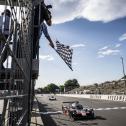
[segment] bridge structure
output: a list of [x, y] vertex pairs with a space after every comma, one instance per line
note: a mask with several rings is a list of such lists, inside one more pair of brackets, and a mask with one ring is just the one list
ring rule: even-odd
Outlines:
[[6, 60], [4, 63], [4, 68], [0, 70], [0, 91], [5, 92], [0, 95], [0, 99], [4, 101], [3, 104], [3, 108], [1, 117], [0, 126], [30, 126], [31, 120], [31, 113], [33, 104], [34, 94], [34, 88], [38, 74], [39, 70], [38, 69], [39, 59], [38, 55], [39, 55], [38, 50], [36, 53], [37, 56], [34, 60], [32, 55], [33, 51], [33, 46], [34, 24], [34, 7], [37, 1], [37, 4], [41, 3], [44, 0], [0, 0], [0, 5], [3, 5], [4, 9], [9, 9], [11, 12], [11, 14], [10, 29], [8, 38], [6, 39], [4, 35], [0, 34], [0, 44], [4, 45], [0, 53], [0, 63], [2, 63], [3, 59], [7, 56]]

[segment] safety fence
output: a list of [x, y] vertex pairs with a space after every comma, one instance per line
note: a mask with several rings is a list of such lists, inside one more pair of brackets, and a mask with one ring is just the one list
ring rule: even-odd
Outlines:
[[[4, 25], [7, 25], [5, 24], [7, 17], [9, 20], [9, 26], [8, 33], [5, 37], [4, 31], [0, 33], [0, 64], [4, 65], [0, 68], [0, 90], [2, 90], [2, 92], [0, 96], [0, 100], [3, 100], [3, 106], [0, 124], [0, 126], [30, 126], [32, 105], [35, 80], [33, 79], [32, 78], [32, 52], [33, 20], [33, 0], [1, 0], [0, 3], [2, 8], [0, 9], [4, 8], [4, 13], [2, 14], [3, 18]], [[5, 15], [9, 13], [9, 16]], [[2, 26], [2, 30], [4, 29]]]
[[59, 96], [71, 97], [82, 98], [92, 99], [103, 100], [115, 101], [126, 102], [126, 95], [105, 95], [91, 94], [56, 94]]

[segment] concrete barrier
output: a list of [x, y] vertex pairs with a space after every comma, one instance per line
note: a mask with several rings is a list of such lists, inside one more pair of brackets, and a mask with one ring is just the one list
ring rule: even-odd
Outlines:
[[126, 102], [126, 95], [105, 95], [91, 94], [56, 94], [59, 96], [71, 97], [82, 98], [95, 99], [100, 100], [104, 100], [115, 101]]

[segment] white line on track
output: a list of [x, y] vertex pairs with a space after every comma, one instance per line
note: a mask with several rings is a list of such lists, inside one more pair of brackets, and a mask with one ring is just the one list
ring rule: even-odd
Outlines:
[[[62, 114], [64, 112], [60, 111], [49, 111], [47, 112], [36, 112], [36, 114], [39, 114], [42, 115], [40, 114], [45, 115], [51, 115]], [[126, 109], [126, 107], [114, 107], [110, 108], [94, 108], [95, 111], [99, 111], [108, 110], [106, 111], [111, 110], [115, 110]]]
[[64, 112], [60, 111], [56, 111], [54, 112], [36, 112], [39, 114], [46, 115], [50, 115], [48, 114], [52, 115], [55, 114], [53, 115], [58, 114], [62, 114]]
[[126, 109], [126, 107], [115, 107], [111, 108], [96, 108], [93, 110], [101, 110], [99, 111], [106, 110], [117, 110], [122, 109]]

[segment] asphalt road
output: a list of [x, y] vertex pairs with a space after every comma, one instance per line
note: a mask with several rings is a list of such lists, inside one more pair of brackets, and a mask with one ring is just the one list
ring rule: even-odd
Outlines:
[[[48, 97], [48, 95], [38, 95], [37, 97], [39, 104], [39, 108], [41, 112], [41, 116], [44, 124], [44, 126], [126, 126], [126, 102], [121, 102], [105, 101], [93, 100], [81, 98], [77, 98], [65, 97], [56, 96], [57, 100], [55, 101], [50, 101]], [[93, 107], [95, 110], [95, 119], [91, 120], [92, 119], [85, 119], [81, 120], [71, 121], [69, 117], [63, 114], [62, 113], [61, 108], [63, 100], [64, 101], [76, 101], [76, 100], [80, 102], [83, 105], [90, 106], [88, 107]]]

